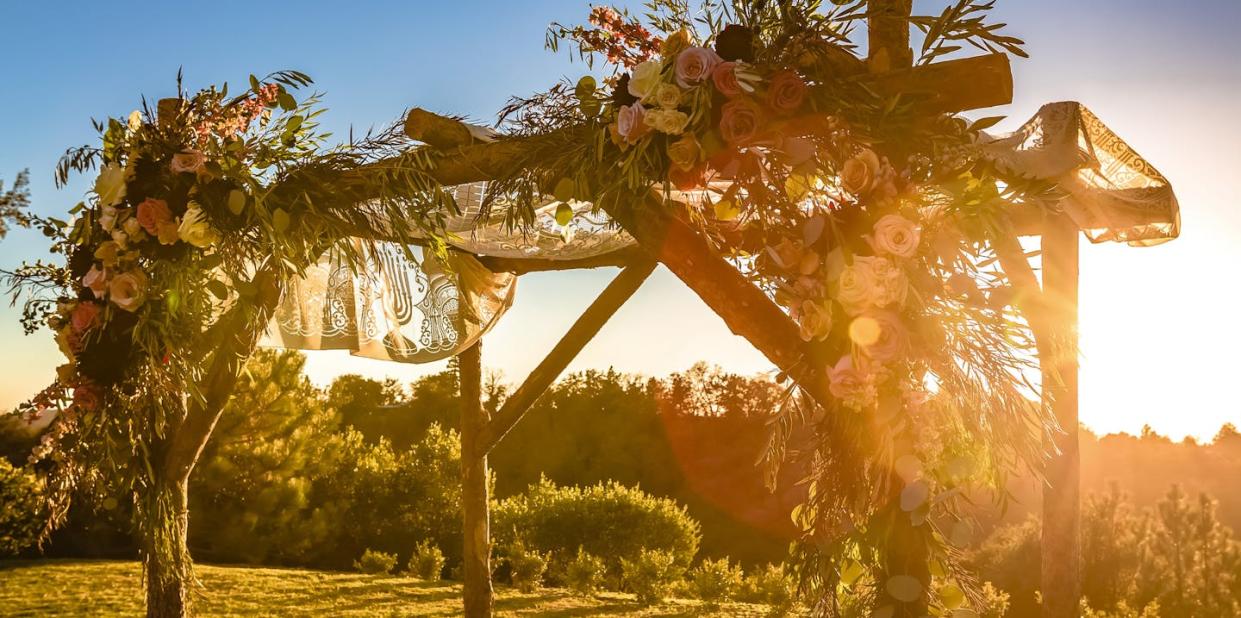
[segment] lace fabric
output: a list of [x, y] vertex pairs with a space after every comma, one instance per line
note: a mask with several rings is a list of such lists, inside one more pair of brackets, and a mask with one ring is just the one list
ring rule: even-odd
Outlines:
[[[505, 225], [501, 206], [490, 217], [479, 216], [486, 183], [474, 183], [451, 188], [462, 214], [447, 220], [450, 250], [446, 262], [420, 249], [412, 261], [398, 245], [381, 243], [378, 254], [362, 272], [352, 271], [336, 252], [328, 252], [305, 278], [290, 282], [263, 345], [310, 350], [348, 350], [361, 357], [422, 364], [456, 355], [490, 330], [512, 304], [516, 290], [516, 275], [489, 271], [475, 256], [569, 260], [597, 256], [634, 245], [634, 239], [586, 203], [572, 203], [574, 217], [563, 227], [554, 218], [558, 203], [550, 198], [537, 209], [534, 224], [514, 231]], [[984, 154], [1013, 174], [1055, 181], [1069, 195], [1061, 204], [1092, 242], [1116, 241], [1137, 245], [1156, 244], [1177, 237], [1180, 225], [1177, 201], [1168, 180], [1079, 103], [1067, 102], [1046, 105], [1015, 134], [985, 140]]]

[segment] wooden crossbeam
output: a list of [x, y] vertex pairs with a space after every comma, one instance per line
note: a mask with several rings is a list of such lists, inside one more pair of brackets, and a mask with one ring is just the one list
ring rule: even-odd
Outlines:
[[656, 262], [648, 258], [625, 268], [603, 291], [570, 328], [556, 345], [501, 407], [486, 426], [478, 443], [476, 456], [486, 456], [522, 417], [623, 304], [627, 302], [654, 270]]
[[588, 269], [607, 267], [626, 267], [650, 260], [639, 247], [628, 247], [593, 257], [566, 260], [539, 258], [519, 258], [478, 256], [478, 261], [493, 272], [506, 272], [519, 275], [540, 272]]

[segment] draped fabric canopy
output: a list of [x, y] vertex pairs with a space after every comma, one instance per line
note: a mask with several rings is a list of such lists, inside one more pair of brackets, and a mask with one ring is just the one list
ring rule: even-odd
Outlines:
[[[574, 216], [564, 227], [554, 218], [558, 203], [550, 199], [537, 210], [533, 225], [511, 230], [499, 212], [480, 218], [480, 208], [486, 183], [473, 183], [452, 188], [462, 214], [448, 220], [450, 250], [446, 261], [424, 251], [415, 251], [413, 260], [395, 243], [381, 243], [367, 268], [357, 272], [347, 265], [338, 252], [329, 251], [303, 279], [290, 282], [262, 345], [311, 350], [348, 350], [361, 357], [422, 364], [450, 357], [470, 346], [495, 325], [514, 301], [517, 275], [490, 272], [476, 256], [562, 260], [588, 259], [632, 246], [635, 240], [587, 203], [573, 203]], [[1074, 101], [1048, 104], [1014, 134], [984, 139], [983, 152], [1008, 173], [1056, 183], [1066, 194], [1060, 205], [1093, 242], [1113, 241], [1145, 246], [1173, 239], [1180, 233], [1179, 207], [1169, 182], [1088, 110]]]

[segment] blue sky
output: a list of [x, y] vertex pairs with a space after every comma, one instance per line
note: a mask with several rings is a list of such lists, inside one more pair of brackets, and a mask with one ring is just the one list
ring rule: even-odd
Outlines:
[[[1163, 433], [1209, 437], [1223, 421], [1241, 422], [1233, 375], [1241, 334], [1235, 314], [1241, 300], [1234, 268], [1241, 267], [1241, 210], [1233, 204], [1231, 180], [1241, 163], [1240, 105], [1241, 1], [1195, 0], [1173, 3], [1151, 0], [999, 0], [998, 17], [1029, 44], [1032, 59], [1015, 63], [1016, 101], [1005, 109], [1010, 129], [1047, 101], [1080, 99], [1174, 182], [1183, 205], [1184, 235], [1175, 243], [1148, 249], [1111, 246], [1083, 247], [1083, 420], [1097, 429], [1136, 431], [1147, 422]], [[587, 8], [576, 0], [294, 3], [8, 2], [0, 6], [0, 80], [0, 177], [9, 182], [20, 169], [31, 169], [36, 212], [58, 213], [80, 200], [89, 180], [79, 178], [63, 191], [53, 189], [51, 169], [65, 148], [94, 141], [89, 119], [128, 114], [144, 95], [151, 100], [174, 94], [174, 75], [182, 66], [190, 89], [291, 67], [313, 75], [329, 109], [324, 123], [338, 134], [391, 123], [410, 105], [489, 121], [509, 96], [536, 92], [564, 76], [579, 77], [586, 69], [542, 50], [544, 28], [552, 21], [583, 21]], [[742, 373], [765, 371], [769, 365], [662, 269], [592, 342], [572, 368], [606, 367], [661, 376], [705, 359]], [[485, 362], [510, 381], [519, 381], [614, 273], [606, 270], [527, 276], [520, 282], [517, 304], [485, 344]], [[59, 356], [46, 333], [24, 338], [12, 309], [0, 309], [0, 407], [11, 407], [50, 380]], [[404, 366], [312, 353], [310, 375], [323, 384], [342, 371], [409, 380], [442, 365]], [[41, 256], [41, 237], [19, 230], [0, 244], [0, 268]], [[938, 11], [943, 2], [918, 1], [916, 11]]]

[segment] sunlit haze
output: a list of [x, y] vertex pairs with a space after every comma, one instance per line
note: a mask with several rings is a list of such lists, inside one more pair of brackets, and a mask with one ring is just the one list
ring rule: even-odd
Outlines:
[[[1173, 182], [1182, 206], [1183, 235], [1174, 242], [1151, 248], [1104, 245], [1083, 246], [1081, 282], [1082, 420], [1096, 432], [1139, 431], [1146, 423], [1162, 434], [1210, 439], [1224, 422], [1241, 423], [1241, 404], [1233, 391], [1241, 327], [1232, 323], [1241, 304], [1241, 211], [1231, 198], [1240, 162], [1241, 41], [1232, 30], [1241, 22], [1241, 4], [1235, 0], [1191, 0], [1174, 5], [1153, 0], [1001, 1], [997, 12], [1027, 44], [1032, 58], [1014, 64], [1016, 95], [1001, 130], [1014, 128], [1047, 101], [1080, 100]], [[532, 93], [563, 77], [579, 77], [587, 68], [542, 50], [543, 32], [549, 21], [581, 21], [583, 4], [549, 0], [465, 2], [382, 2], [355, 3], [303, 2], [291, 7], [237, 2], [177, 3], [154, 8], [126, 2], [84, 3], [69, 10], [57, 3], [6, 3], [0, 12], [7, 33], [0, 40], [0, 177], [9, 182], [21, 169], [30, 168], [36, 212], [59, 213], [83, 198], [88, 180], [78, 177], [64, 191], [53, 188], [52, 168], [63, 149], [96, 140], [89, 119], [125, 115], [141, 103], [174, 94], [176, 72], [183, 67], [188, 89], [290, 67], [313, 75], [329, 109], [324, 122], [339, 135], [387, 124], [412, 105], [489, 121], [510, 94]], [[767, 371], [772, 366], [665, 270], [660, 269], [583, 352], [569, 369], [602, 368], [660, 376], [705, 360], [741, 374]], [[520, 381], [617, 271], [607, 270], [526, 275], [519, 283], [516, 305], [484, 342], [484, 363], [512, 383]], [[13, 407], [50, 381], [60, 357], [47, 331], [24, 337], [14, 308], [0, 309], [0, 407]], [[401, 365], [352, 358], [342, 352], [310, 352], [308, 368], [314, 382], [325, 385], [342, 372], [411, 380], [445, 365]], [[43, 256], [38, 232], [19, 230], [0, 243], [0, 269]], [[915, 10], [936, 10], [941, 2], [918, 2]], [[312, 40], [331, 41], [317, 49], [304, 43]], [[126, 25], [145, 23], [140, 36]]]

